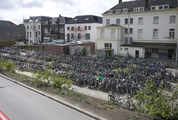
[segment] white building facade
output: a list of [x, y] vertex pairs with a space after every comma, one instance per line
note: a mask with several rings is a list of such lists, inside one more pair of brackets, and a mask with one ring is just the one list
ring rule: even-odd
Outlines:
[[50, 19], [52, 17], [37, 16], [35, 17], [30, 17], [30, 19], [24, 19], [24, 22], [23, 23], [25, 27], [26, 39], [29, 43], [39, 43], [41, 42], [43, 38], [42, 35], [43, 37], [42, 30], [42, 24], [46, 22], [46, 20]]
[[178, 17], [177, 0], [165, 1], [159, 0], [153, 1], [155, 0], [145, 0], [135, 1], [123, 2], [120, 0], [120, 3], [103, 14], [103, 26], [97, 28], [97, 48], [114, 49], [114, 54], [117, 55], [125, 56], [128, 51], [133, 57], [139, 57], [143, 58], [148, 57], [164, 58], [174, 59], [176, 54], [176, 45], [178, 37], [177, 30], [178, 32]]
[[77, 16], [74, 18], [68, 21], [65, 25], [65, 39], [68, 41], [74, 40], [73, 39], [81, 41], [80, 40], [95, 42], [97, 37], [97, 27], [102, 26], [102, 18], [98, 16], [88, 15], [85, 15], [81, 16]]

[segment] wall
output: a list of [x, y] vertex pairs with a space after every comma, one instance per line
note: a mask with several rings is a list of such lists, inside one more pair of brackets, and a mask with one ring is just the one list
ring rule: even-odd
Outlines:
[[[78, 33], [82, 33], [80, 34], [84, 36], [84, 40], [87, 40], [85, 38], [85, 34], [88, 33], [90, 34], [90, 39], [88, 39], [92, 42], [95, 42], [96, 40], [96, 31], [97, 33], [96, 27], [98, 26], [102, 26], [102, 24], [92, 23], [89, 23], [85, 24], [65, 24], [65, 38], [67, 41], [67, 34], [70, 34], [70, 37], [71, 39], [71, 35], [73, 32], [75, 36], [76, 35], [77, 37]], [[80, 27], [85, 29], [85, 26], [87, 26], [87, 30], [81, 31], [71, 31], [67, 30], [67, 27], [70, 27], [71, 30], [71, 27], [78, 28], [79, 25]], [[88, 26], [91, 26], [91, 30], [88, 30]]]
[[[133, 18], [133, 24], [131, 24], [130, 23], [129, 28], [133, 28], [133, 34], [129, 34], [129, 38], [130, 37], [133, 37], [133, 41], [140, 42], [159, 42], [168, 43], [166, 42], [172, 43], [177, 42], [176, 39], [169, 39], [164, 37], [169, 37], [169, 29], [175, 29], [175, 34], [176, 32], [175, 38], [178, 38], [178, 34], [177, 33], [178, 29], [178, 24], [175, 23], [170, 23], [170, 16], [175, 15], [176, 17], [176, 22], [178, 23], [178, 18], [177, 11], [175, 10], [160, 10], [158, 11], [153, 11], [155, 12], [150, 11], [146, 12], [134, 12], [123, 14], [124, 13], [113, 15], [115, 14], [108, 15], [104, 15], [103, 18], [103, 26], [107, 25], [106, 24], [106, 19], [110, 19], [110, 24], [116, 24], [116, 19], [120, 19], [121, 23], [121, 26], [123, 26], [126, 28], [128, 28], [128, 24], [125, 24], [125, 19], [126, 17], [127, 19], [129, 14], [130, 18]], [[143, 39], [138, 39], [138, 29], [143, 29]], [[158, 39], [153, 39], [153, 29], [158, 29]], [[153, 17], [154, 17], [157, 16], [159, 17], [159, 24], [153, 24]], [[139, 18], [142, 17], [143, 19], [143, 24], [141, 25], [138, 24], [138, 18]], [[124, 34], [124, 38], [128, 36], [128, 34]]]
[[43, 51], [43, 45], [45, 49], [45, 52], [53, 53], [68, 54], [69, 54], [69, 46], [89, 46], [91, 51], [91, 54], [94, 54], [95, 44], [96, 43], [85, 43], [83, 44], [68, 45], [58, 45], [44, 44], [39, 44], [39, 51]]
[[5, 45], [5, 47], [7, 42], [7, 46], [11, 46], [13, 42], [14, 40], [14, 42], [18, 40], [25, 40], [25, 27], [18, 27], [20, 26], [14, 27], [10, 27], [0, 26], [0, 43], [1, 41], [0, 45]]

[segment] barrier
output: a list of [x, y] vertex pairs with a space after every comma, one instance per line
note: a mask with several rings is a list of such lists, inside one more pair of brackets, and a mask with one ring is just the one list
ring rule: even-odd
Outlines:
[[1, 110], [0, 112], [0, 120], [10, 120]]

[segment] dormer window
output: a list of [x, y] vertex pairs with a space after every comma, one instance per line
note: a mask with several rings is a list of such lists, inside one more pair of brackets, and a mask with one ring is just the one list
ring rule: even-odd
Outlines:
[[73, 19], [76, 21], [77, 21], [77, 18]]
[[113, 10], [109, 10], [108, 13], [108, 14], [112, 14], [113, 12]]
[[159, 9], [163, 9], [163, 6], [159, 6]]
[[122, 10], [124, 14], [125, 13], [129, 11], [127, 10], [129, 9], [125, 8]]
[[151, 10], [155, 10], [155, 7], [151, 7]]
[[134, 8], [134, 12], [143, 11], [144, 11], [144, 7], [136, 7], [138, 8]]
[[85, 20], [89, 20], [89, 18], [85, 18]]
[[115, 13], [121, 13], [121, 9], [117, 9], [116, 11], [115, 9]]
[[169, 7], [170, 6], [166, 5], [165, 4], [164, 9], [168, 9]]

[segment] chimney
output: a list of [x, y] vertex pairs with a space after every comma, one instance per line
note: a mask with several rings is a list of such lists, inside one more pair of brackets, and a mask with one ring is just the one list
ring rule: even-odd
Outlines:
[[148, 1], [150, 0], [145, 0], [145, 10], [148, 10]]
[[119, 0], [119, 4], [122, 3], [122, 0]]

